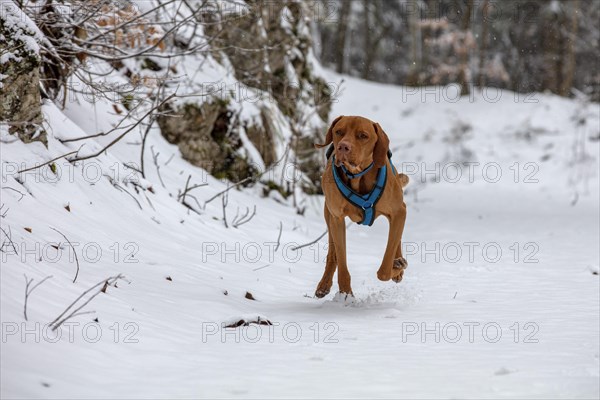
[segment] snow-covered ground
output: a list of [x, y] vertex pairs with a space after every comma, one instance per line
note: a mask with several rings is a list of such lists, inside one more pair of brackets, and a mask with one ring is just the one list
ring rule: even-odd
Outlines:
[[[223, 208], [219, 198], [207, 204], [201, 216], [190, 212], [176, 198], [191, 173], [190, 184], [209, 183], [192, 191], [201, 204], [228, 186], [182, 160], [177, 149], [152, 130], [146, 147], [159, 153], [161, 184], [150, 151], [146, 151], [146, 180], [122, 165], [139, 158], [138, 136], [132, 135], [100, 158], [72, 166], [63, 160], [55, 161], [55, 173], [47, 166], [17, 177], [16, 170], [49, 160], [80, 146], [50, 138], [48, 152], [40, 144], [2, 143], [2, 228], [11, 235], [18, 255], [2, 233], [1, 302], [1, 393], [3, 398], [319, 397], [500, 398], [599, 398], [599, 188], [598, 175], [600, 115], [598, 104], [583, 106], [580, 102], [541, 94], [527, 96], [491, 90], [456, 101], [453, 88], [411, 89], [382, 85], [345, 77], [331, 116], [360, 114], [379, 122], [390, 137], [396, 165], [412, 178], [405, 197], [409, 212], [403, 240], [409, 267], [401, 284], [377, 281], [376, 275], [387, 237], [387, 222], [379, 219], [372, 228], [350, 224], [348, 230], [348, 260], [356, 298], [352, 304], [334, 300], [335, 290], [324, 300], [312, 297], [325, 265], [326, 239], [294, 252], [293, 247], [316, 239], [325, 231], [321, 196], [311, 197], [304, 216], [276, 197], [260, 198], [261, 189], [230, 190], [226, 229], [223, 222]], [[64, 113], [49, 103], [43, 107], [54, 137], [76, 137], [100, 131], [114, 119], [110, 106], [69, 103]], [[55, 332], [47, 326], [86, 289], [117, 273], [125, 277], [80, 310], [96, 312], [73, 317]], [[256, 218], [237, 228], [230, 227], [234, 216], [256, 206]], [[29, 295], [27, 306], [28, 322], [24, 320], [25, 275], [35, 284], [52, 275]], [[226, 329], [222, 325], [259, 319], [273, 323]], [[76, 262], [62, 232], [74, 246], [80, 266], [75, 284]], [[332, 82], [342, 78], [328, 73]]]

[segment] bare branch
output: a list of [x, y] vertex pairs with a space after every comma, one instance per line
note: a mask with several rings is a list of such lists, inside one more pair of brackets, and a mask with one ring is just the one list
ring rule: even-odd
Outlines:
[[[106, 290], [106, 287], [114, 285], [119, 280], [124, 278], [120, 273], [119, 275], [113, 276], [103, 280], [86, 290], [78, 297], [56, 318], [49, 324], [52, 328], [53, 331], [62, 325], [67, 320], [77, 315], [82, 315], [78, 312], [82, 309], [98, 295]], [[78, 307], [74, 309], [71, 313], [64, 317], [81, 299], [95, 289], [98, 289], [85, 301]]]
[[171, 94], [157, 106], [148, 111], [145, 115], [138, 120], [134, 125], [116, 138], [103, 148], [97, 152], [87, 156], [80, 157], [76, 157], [68, 160], [71, 162], [75, 162], [97, 157], [98, 156], [118, 142], [130, 132], [134, 129], [146, 118], [151, 115], [155, 110], [160, 108], [164, 104], [176, 96], [176, 92]]
[[51, 275], [46, 277], [36, 284], [33, 287], [29, 288], [34, 279], [28, 279], [26, 274], [24, 274], [25, 282], [26, 284], [25, 289], [24, 310], [24, 317], [25, 321], [28, 321], [27, 311], [27, 307], [28, 299], [30, 295], [33, 291], [47, 280], [53, 277]]
[[225, 227], [226, 228], [228, 228], [226, 212], [226, 208], [228, 203], [228, 193], [225, 193], [222, 197], [222, 201], [223, 219]]
[[36, 166], [25, 169], [23, 169], [16, 172], [18, 173], [22, 173], [36, 169], [40, 168], [53, 162], [77, 153], [79, 151], [77, 150], [78, 151], [73, 151], [63, 155], [59, 156], [44, 163]]
[[253, 177], [248, 177], [244, 179], [231, 186], [229, 186], [224, 190], [211, 197], [209, 200], [205, 201], [205, 205], [209, 203], [218, 197], [226, 193], [230, 190], [243, 184], [253, 179], [251, 178]]
[[282, 225], [283, 227], [282, 221], [280, 221], [279, 228], [279, 232], [277, 240], [277, 244], [275, 248], [275, 251], [276, 253], [280, 245], [280, 241], [282, 233]]
[[162, 186], [162, 187], [166, 189], [164, 182], [160, 173], [160, 167], [158, 164], [158, 157], [160, 153], [160, 152], [155, 153], [154, 148], [154, 146], [151, 146], [151, 149], [153, 161], [156, 168], [157, 174], [159, 179]]
[[[12, 240], [12, 234], [10, 226], [8, 228], [9, 232], [7, 233], [0, 225], [0, 229], [4, 234], [8, 240], [10, 245], [11, 245], [16, 255], [18, 255], [18, 253], [15, 245], [13, 241]], [[0, 245], [0, 250], [4, 251], [3, 250], [5, 242], [3, 242], [1, 247]]]
[[233, 228], [237, 228], [253, 219], [253, 218], [256, 214], [256, 205], [254, 205], [253, 211], [251, 215], [249, 215], [249, 208], [246, 209], [246, 213], [238, 219], [237, 220], [237, 215], [236, 217], [232, 223]]
[[11, 190], [17, 192], [21, 196], [18, 200], [18, 201], [22, 201], [21, 200], [25, 195], [21, 192], [18, 190], [11, 187], [2, 187], [2, 189], [6, 189]]
[[113, 186], [114, 187], [127, 194], [135, 201], [140, 209], [140, 210], [144, 210], [140, 203], [135, 196], [134, 196], [127, 190], [117, 182], [110, 176], [109, 175], [105, 175]]
[[[67, 139], [57, 139], [62, 143], [66, 143], [84, 140], [93, 138], [106, 136], [119, 129], [127, 127], [131, 127], [133, 125], [123, 126], [122, 125], [129, 117], [133, 116], [133, 113], [139, 109], [144, 103], [140, 101], [135, 107], [131, 108], [125, 116], [111, 129], [107, 131], [75, 138]], [[97, 92], [101, 93], [105, 90], [109, 90], [114, 91], [114, 88], [108, 87], [110, 88], [100, 87], [102, 88], [95, 87]], [[94, 85], [92, 81], [85, 80], [90, 86], [94, 87]]]
[[192, 198], [196, 203], [201, 210], [202, 208], [196, 197], [192, 196], [189, 192], [194, 189], [200, 187], [207, 186], [207, 183], [203, 184], [197, 184], [190, 187], [189, 185], [191, 178], [191, 173], [187, 178], [184, 190], [178, 195], [178, 199], [185, 207], [199, 215], [202, 215], [198, 211], [194, 209], [191, 205], [186, 202], [186, 196]]
[[328, 232], [328, 230], [324, 230], [326, 231], [322, 234], [316, 239], [308, 243], [302, 245], [296, 246], [291, 248], [291, 250], [296, 251], [303, 248], [310, 246], [320, 241]]
[[185, 197], [187, 196], [189, 192], [196, 188], [208, 186], [208, 183], [194, 184], [196, 185], [189, 186], [189, 183], [191, 178], [191, 174], [190, 174], [187, 179], [186, 184], [184, 190], [181, 194], [178, 195], [178, 200], [180, 200], [183, 202], [185, 201]]
[[3, 202], [0, 206], [0, 216], [1, 218], [5, 218], [7, 214], [10, 209], [11, 208], [6, 207], [6, 209], [2, 212], [2, 208], [3, 209], [5, 208], [5, 204]]
[[70, 246], [72, 250], [75, 257], [76, 265], [77, 266], [76, 273], [73, 280], [73, 283], [75, 283], [79, 273], [80, 267], [78, 257], [73, 245], [72, 244], [69, 240], [63, 233], [56, 229], [52, 227], [49, 228], [59, 233], [67, 242]]

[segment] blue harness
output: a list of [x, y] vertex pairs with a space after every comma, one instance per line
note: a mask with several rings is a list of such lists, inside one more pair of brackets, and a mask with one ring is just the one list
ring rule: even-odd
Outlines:
[[[328, 151], [328, 156], [331, 155], [332, 169], [334, 180], [338, 189], [345, 199], [355, 206], [362, 209], [364, 213], [363, 218], [358, 224], [371, 226], [375, 219], [375, 206], [383, 193], [386, 184], [387, 176], [387, 164], [378, 170], [376, 182], [374, 187], [369, 193], [362, 195], [354, 191], [343, 182], [335, 165], [335, 156]], [[372, 163], [361, 172], [354, 174], [350, 173], [342, 164], [341, 168], [344, 173], [349, 179], [353, 179], [362, 176], [372, 168], [374, 164]], [[397, 171], [391, 162], [391, 151], [388, 151], [388, 156], [394, 175]]]

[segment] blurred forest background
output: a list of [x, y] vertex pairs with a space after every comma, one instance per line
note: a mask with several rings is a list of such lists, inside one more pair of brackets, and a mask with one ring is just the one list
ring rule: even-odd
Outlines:
[[316, 26], [317, 52], [323, 64], [339, 72], [381, 82], [405, 85], [438, 85], [452, 82], [478, 86], [492, 86], [522, 92], [550, 91], [563, 96], [571, 96], [573, 88], [590, 95], [597, 102], [600, 98], [599, 40], [600, 2], [593, 0], [536, 0], [530, 1], [508, 0], [501, 1], [479, 0], [409, 0], [401, 1], [379, 0], [322, 2], [323, 17]]

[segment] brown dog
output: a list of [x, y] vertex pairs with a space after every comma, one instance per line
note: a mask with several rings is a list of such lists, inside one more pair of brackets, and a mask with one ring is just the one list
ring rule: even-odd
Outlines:
[[[389, 139], [379, 124], [360, 116], [340, 116], [334, 120], [327, 132], [325, 144], [314, 144], [318, 149], [334, 143], [334, 156], [329, 159], [322, 180], [322, 186], [325, 197], [324, 215], [328, 228], [329, 245], [324, 274], [316, 290], [315, 296], [321, 298], [328, 294], [332, 285], [333, 276], [337, 266], [339, 291], [347, 296], [352, 295], [351, 280], [347, 265], [346, 254], [346, 235], [345, 216], [356, 222], [362, 222], [366, 212], [350, 202], [341, 192], [334, 179], [334, 170], [348, 188], [361, 195], [369, 193], [373, 190], [378, 178], [379, 170], [385, 165], [387, 169], [387, 176], [385, 180], [385, 187], [375, 206], [374, 217], [382, 215], [388, 218], [390, 227], [385, 253], [376, 277], [385, 282], [392, 279], [396, 282], [401, 282], [407, 263], [401, 253], [401, 240], [406, 218], [406, 206], [403, 200], [403, 188], [408, 182], [408, 176], [396, 173], [392, 168], [388, 157]], [[368, 171], [359, 177], [353, 177], [352, 174], [359, 174], [366, 170]]]

